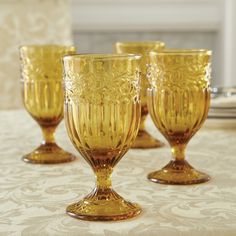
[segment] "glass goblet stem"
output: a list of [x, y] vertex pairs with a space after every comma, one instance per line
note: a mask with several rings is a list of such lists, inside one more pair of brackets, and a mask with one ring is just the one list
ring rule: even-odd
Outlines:
[[177, 145], [171, 145], [171, 150], [173, 159], [177, 161], [183, 161], [185, 160], [185, 156], [186, 144], [179, 144]]
[[148, 114], [148, 110], [147, 105], [145, 105], [141, 107], [141, 118], [140, 123], [139, 130], [144, 131], [145, 129], [145, 122]]
[[112, 168], [109, 168], [105, 167], [107, 168], [103, 168], [96, 170], [95, 169], [96, 183], [96, 188], [101, 189], [111, 189], [112, 187], [112, 183], [111, 178]]
[[42, 143], [43, 145], [55, 143], [54, 133], [55, 133], [56, 126], [52, 127], [41, 127], [43, 136], [43, 140]]

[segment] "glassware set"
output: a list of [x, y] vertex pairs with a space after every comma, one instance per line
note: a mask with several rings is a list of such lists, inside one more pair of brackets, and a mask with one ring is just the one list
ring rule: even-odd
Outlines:
[[147, 65], [149, 61], [149, 53], [153, 51], [154, 52], [159, 52], [165, 49], [165, 43], [160, 41], [148, 41], [146, 42], [117, 42], [115, 45], [117, 54], [118, 53], [125, 53], [138, 54], [142, 55], [140, 67], [141, 77], [141, 119], [138, 133], [134, 143], [133, 142], [132, 148], [143, 148], [141, 149], [150, 148], [157, 148], [163, 146], [163, 143], [156, 139], [151, 136], [145, 129], [145, 121], [148, 114], [147, 100], [147, 96], [148, 80], [146, 79], [147, 69]]
[[148, 75], [150, 82], [150, 87], [147, 92], [148, 100], [148, 105], [151, 116], [156, 126], [170, 144], [173, 158], [163, 169], [153, 172], [148, 175], [148, 179], [154, 182], [158, 182], [168, 184], [192, 184], [206, 182], [211, 178], [207, 175], [194, 169], [185, 159], [185, 153], [186, 145], [192, 137], [202, 126], [208, 114], [210, 99], [210, 64], [211, 52], [206, 50], [165, 50], [167, 51], [158, 53], [150, 52], [150, 65]]
[[211, 51], [198, 49], [165, 49], [165, 43], [157, 41], [158, 42], [136, 42], [116, 43], [116, 54], [77, 54], [74, 47], [50, 45], [40, 46], [21, 46], [20, 51], [22, 78], [21, 79], [23, 100], [26, 109], [41, 127], [44, 139], [42, 143], [37, 149], [23, 157], [23, 161], [39, 164], [52, 164], [71, 161], [75, 159], [73, 155], [63, 150], [55, 143], [54, 132], [57, 126], [63, 118], [63, 102], [64, 104], [64, 115], [67, 131], [71, 141], [82, 156], [92, 168], [96, 178], [96, 186], [91, 193], [81, 200], [68, 206], [66, 210], [67, 214], [73, 217], [85, 220], [100, 221], [113, 221], [127, 219], [140, 214], [141, 209], [138, 204], [127, 201], [112, 189], [111, 176], [114, 167], [130, 148], [150, 148], [159, 147], [163, 145], [160, 141], [155, 139], [145, 130], [144, 122], [149, 111], [154, 124], [170, 144], [173, 158], [167, 165], [160, 170], [148, 174], [148, 180], [164, 184], [194, 184], [208, 181], [210, 177], [206, 174], [196, 170], [185, 160], [185, 153], [186, 145], [192, 137], [202, 126], [207, 116], [210, 99]]
[[137, 134], [140, 121], [140, 104], [139, 90], [140, 90], [138, 69], [139, 63], [141, 57], [134, 55], [120, 55], [88, 55], [66, 56], [63, 60], [65, 72], [64, 78], [65, 88], [65, 119], [68, 133], [71, 140], [79, 152], [92, 168], [96, 177], [96, 186], [94, 190], [82, 200], [67, 207], [67, 213], [72, 216], [83, 219], [92, 220], [118, 220], [132, 217], [140, 213], [140, 207], [125, 200], [112, 189], [111, 180], [111, 175], [114, 167], [125, 154], [134, 140]]
[[75, 157], [62, 149], [55, 143], [54, 134], [56, 128], [63, 118], [63, 105], [64, 101], [63, 96], [62, 80], [63, 76], [63, 70], [61, 60], [62, 56], [75, 53], [76, 51], [75, 47], [54, 45], [45, 45], [41, 46], [37, 45], [31, 45], [29, 46], [24, 46], [20, 47], [21, 73], [22, 75], [21, 82], [24, 106], [34, 120], [38, 123], [42, 130], [43, 136], [43, 140], [40, 146], [32, 152], [24, 156], [23, 160], [31, 163], [48, 164], [52, 164], [73, 161]]

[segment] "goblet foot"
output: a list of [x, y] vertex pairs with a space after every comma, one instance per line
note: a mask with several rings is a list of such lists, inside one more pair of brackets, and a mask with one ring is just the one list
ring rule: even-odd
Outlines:
[[59, 147], [56, 143], [46, 143], [48, 144], [43, 144], [41, 145], [36, 149], [32, 152], [26, 155], [22, 158], [25, 162], [37, 164], [52, 164], [68, 162], [73, 161], [75, 158], [75, 156], [70, 153], [65, 151]]
[[107, 189], [103, 190], [95, 189], [92, 193], [87, 196], [82, 200], [76, 203], [69, 205], [66, 210], [67, 214], [75, 218], [91, 221], [113, 221], [122, 220], [126, 219], [131, 218], [141, 213], [141, 209], [138, 204], [132, 203], [125, 200], [112, 189]]
[[180, 161], [174, 160], [176, 161], [171, 160], [163, 169], [150, 173], [147, 177], [150, 181], [159, 183], [164, 184], [168, 184], [185, 185], [202, 183], [206, 182], [210, 180], [210, 176], [206, 174], [196, 170], [190, 165], [189, 165], [187, 161]]
[[152, 137], [147, 131], [143, 130], [140, 130], [139, 129], [138, 134], [131, 148], [138, 148], [143, 149], [154, 148], [158, 148], [163, 146], [165, 144]]

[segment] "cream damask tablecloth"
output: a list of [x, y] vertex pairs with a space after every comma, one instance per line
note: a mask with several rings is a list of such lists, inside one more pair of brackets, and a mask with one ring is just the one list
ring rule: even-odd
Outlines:
[[[38, 145], [41, 139], [40, 129], [25, 111], [0, 111], [0, 235], [73, 235], [104, 235], [108, 236], [129, 235], [141, 235], [176, 236], [180, 235], [201, 236], [209, 235], [222, 236], [236, 235], [236, 130], [209, 129], [203, 128], [191, 141], [188, 147], [187, 154], [190, 162], [193, 166], [210, 174], [213, 178], [209, 183], [189, 186], [174, 186], [151, 183], [146, 178], [147, 173], [163, 166], [170, 158], [170, 150], [168, 145], [161, 149], [139, 150], [130, 150], [116, 167], [113, 176], [113, 184], [118, 193], [127, 198], [140, 204], [144, 210], [141, 215], [130, 220], [111, 223], [81, 221], [70, 217], [65, 214], [65, 209], [68, 204], [80, 199], [90, 191], [94, 185], [93, 173], [90, 168], [74, 149], [67, 136], [63, 122], [57, 131], [57, 140], [64, 148], [78, 155], [77, 161], [65, 164], [53, 165], [39, 165], [27, 164], [21, 161], [21, 156], [30, 151]], [[159, 138], [163, 139], [155, 130], [149, 120], [149, 129]]]

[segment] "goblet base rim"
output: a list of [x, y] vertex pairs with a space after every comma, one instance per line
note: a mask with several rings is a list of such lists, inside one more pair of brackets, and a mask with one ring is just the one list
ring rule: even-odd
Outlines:
[[97, 193], [95, 190], [95, 195], [92, 193], [79, 202], [74, 203], [70, 205], [66, 208], [66, 213], [70, 216], [78, 219], [90, 221], [116, 221], [123, 220], [135, 217], [141, 213], [141, 208], [138, 204], [127, 201], [120, 196], [115, 191], [111, 190], [111, 195], [106, 197], [97, 195]]
[[57, 144], [53, 143], [49, 144], [43, 144], [41, 145], [36, 149], [32, 152], [22, 157], [22, 160], [27, 163], [36, 164], [56, 164], [68, 162], [75, 160], [76, 158], [74, 155], [61, 149]]
[[163, 184], [178, 185], [187, 185], [204, 183], [210, 180], [210, 176], [207, 174], [199, 171], [195, 169], [186, 162], [188, 161], [179, 162], [183, 164], [179, 165], [178, 161], [171, 161], [168, 165], [163, 168], [163, 169], [149, 173], [147, 177], [150, 181], [157, 183]]
[[136, 149], [146, 149], [155, 148], [159, 148], [164, 146], [164, 143], [153, 137], [145, 130], [140, 130], [139, 129], [138, 134], [131, 148]]
[[89, 215], [77, 213], [70, 212], [68, 209], [66, 212], [67, 214], [72, 217], [75, 218], [82, 220], [91, 221], [117, 221], [126, 220], [134, 217], [140, 214], [141, 213], [141, 209], [138, 209], [138, 210], [128, 213], [130, 214], [113, 215], [108, 216], [104, 215]]

